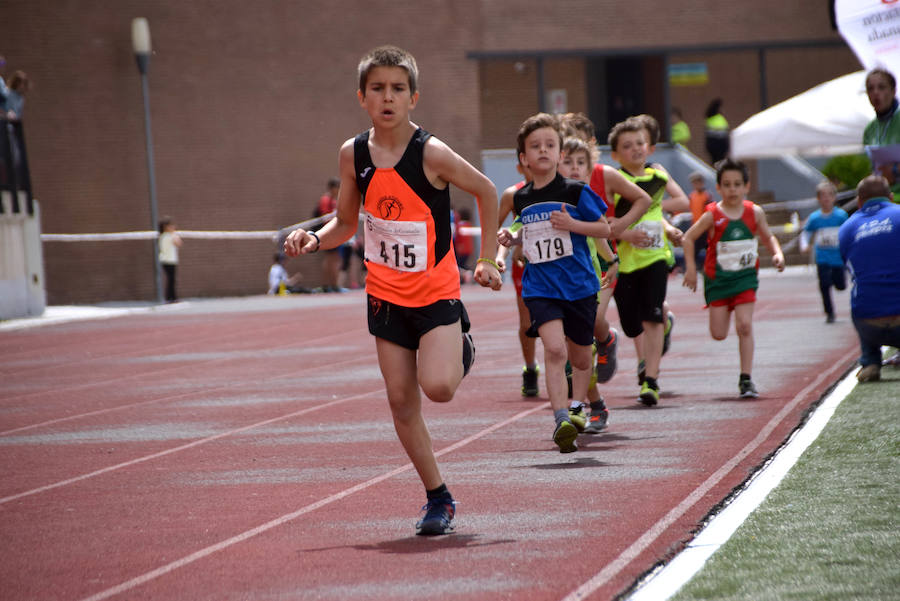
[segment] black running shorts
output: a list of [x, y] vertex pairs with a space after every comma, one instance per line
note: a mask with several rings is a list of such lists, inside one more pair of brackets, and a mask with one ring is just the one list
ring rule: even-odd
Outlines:
[[623, 330], [627, 337], [634, 338], [643, 332], [642, 322], [664, 323], [665, 319], [663, 308], [667, 290], [668, 270], [665, 260], [660, 260], [648, 266], [630, 273], [619, 273], [614, 292], [617, 310]]
[[368, 295], [368, 326], [371, 334], [412, 350], [418, 350], [420, 338], [429, 331], [439, 326], [452, 324], [461, 321], [462, 332], [468, 332], [470, 328], [469, 318], [461, 300], [457, 299], [441, 300], [423, 307], [405, 307]]
[[560, 299], [537, 297], [522, 298], [530, 313], [531, 325], [530, 331], [537, 332], [538, 328], [545, 323], [558, 319], [562, 320], [564, 333], [573, 343], [584, 346], [589, 345], [593, 342], [593, 331], [597, 308], [596, 294], [582, 299], [570, 301]]

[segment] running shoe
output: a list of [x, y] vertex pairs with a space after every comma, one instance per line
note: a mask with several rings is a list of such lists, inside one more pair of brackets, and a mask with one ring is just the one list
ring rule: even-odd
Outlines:
[[745, 379], [739, 381], [740, 398], [757, 398], [759, 395], [751, 379]]
[[449, 501], [445, 498], [431, 499], [421, 509], [426, 512], [424, 516], [416, 525], [417, 535], [440, 535], [452, 533], [454, 529], [453, 521], [455, 516], [455, 510], [456, 502], [451, 499]]
[[608, 424], [609, 412], [605, 407], [601, 409], [594, 409], [592, 408], [588, 422], [585, 428], [584, 432], [588, 434], [596, 434], [600, 433], [606, 429]]
[[883, 360], [882, 365], [885, 366], [900, 367], [900, 350], [896, 350], [889, 358]]
[[463, 353], [462, 358], [464, 370], [464, 376], [468, 374], [475, 360], [475, 348], [473, 340], [471, 336], [468, 332], [462, 333], [463, 345]]
[[641, 386], [643, 385], [646, 377], [646, 365], [643, 359], [638, 362], [637, 376], [638, 380], [638, 385]]
[[671, 341], [671, 332], [673, 328], [675, 320], [675, 316], [673, 312], [669, 311], [667, 315], [666, 323], [664, 331], [664, 339], [663, 344], [662, 355], [666, 354], [670, 347]]
[[638, 401], [648, 407], [657, 405], [659, 398], [659, 393], [658, 389], [651, 386], [650, 383], [645, 380], [641, 386], [641, 391], [639, 395]]
[[567, 398], [572, 400], [573, 396], [572, 366], [568, 359], [565, 366], [565, 373], [567, 384]]
[[539, 377], [539, 368], [537, 365], [532, 369], [530, 369], [526, 366], [523, 367], [521, 392], [523, 397], [534, 397], [538, 396], [539, 392], [538, 375]]
[[596, 366], [595, 368], [597, 383], [605, 383], [612, 379], [617, 369], [617, 356], [616, 352], [618, 337], [618, 333], [616, 329], [610, 327], [609, 334], [609, 342], [605, 344], [595, 340], [597, 349]]
[[584, 403], [573, 401], [569, 408], [569, 416], [570, 420], [579, 433], [584, 432], [587, 421], [587, 416]]
[[560, 453], [569, 453], [577, 451], [577, 447], [576, 440], [578, 432], [575, 426], [570, 421], [562, 421], [557, 426], [553, 435], [553, 439], [560, 449]]

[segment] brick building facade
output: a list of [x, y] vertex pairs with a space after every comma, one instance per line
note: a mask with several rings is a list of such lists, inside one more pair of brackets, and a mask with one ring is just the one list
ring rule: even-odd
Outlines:
[[[576, 1], [548, 4], [531, 0], [375, 2], [199, 1], [51, 2], [47, 0], [7, 0], [0, 23], [0, 49], [10, 70], [25, 69], [36, 84], [27, 100], [24, 122], [35, 195], [41, 203], [44, 233], [118, 232], [150, 229], [150, 219], [141, 84], [131, 48], [130, 19], [141, 16], [149, 20], [154, 52], [150, 61], [149, 82], [159, 213], [173, 216], [183, 230], [270, 230], [308, 218], [329, 177], [336, 173], [339, 144], [368, 125], [355, 97], [355, 70], [360, 55], [377, 44], [394, 43], [415, 53], [421, 70], [421, 98], [413, 118], [478, 166], [481, 149], [512, 146], [519, 122], [539, 108], [543, 92], [564, 90], [568, 110], [588, 112], [601, 134], [617, 110], [641, 109], [664, 121], [667, 106], [680, 106], [695, 136], [690, 147], [702, 157], [702, 112], [711, 97], [723, 97], [725, 114], [735, 126], [754, 113], [822, 81], [861, 68], [830, 25], [827, 3], [811, 0], [742, 3], [696, 0], [688, 4], [665, 2]], [[54, 304], [154, 298], [152, 251], [149, 242], [44, 243], [48, 302]], [[266, 240], [189, 240], [183, 248], [179, 276], [181, 297], [262, 293], [274, 245]], [[669, 86], [666, 75], [671, 64], [702, 64], [708, 80], [700, 86]], [[292, 259], [287, 267], [302, 270], [311, 286], [320, 280], [317, 259]], [[452, 194], [456, 205], [472, 202], [456, 189]], [[617, 101], [619, 87], [630, 90]]]

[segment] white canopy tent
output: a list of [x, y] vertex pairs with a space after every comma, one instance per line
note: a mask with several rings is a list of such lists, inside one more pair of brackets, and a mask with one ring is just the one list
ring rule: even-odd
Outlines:
[[864, 127], [876, 117], [865, 91], [865, 71], [858, 71], [826, 82], [752, 116], [731, 132], [731, 155], [738, 159], [773, 157], [795, 154], [811, 156], [816, 155], [835, 155], [862, 152], [862, 138]]

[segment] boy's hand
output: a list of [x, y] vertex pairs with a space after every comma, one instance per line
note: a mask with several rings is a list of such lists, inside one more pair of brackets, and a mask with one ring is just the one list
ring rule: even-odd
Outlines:
[[574, 225], [575, 227], [576, 221], [567, 211], [566, 204], [562, 204], [560, 210], [551, 212], [550, 221], [554, 228], [571, 232]]
[[610, 287], [615, 281], [617, 277], [619, 267], [619, 263], [615, 262], [610, 265], [601, 280], [601, 289], [606, 289]]
[[686, 269], [683, 278], [682, 286], [690, 289], [691, 291], [696, 292], [697, 284], [697, 274], [696, 269]]
[[483, 287], [489, 287], [494, 290], [500, 290], [502, 283], [502, 278], [498, 269], [485, 261], [477, 261], [473, 279]]
[[620, 238], [623, 241], [629, 242], [633, 246], [639, 248], [649, 247], [651, 243], [651, 238], [644, 230], [637, 228], [633, 228], [631, 229], [627, 229], [621, 233]]
[[499, 271], [501, 274], [505, 272], [506, 268], [506, 264], [504, 256], [503, 258], [498, 252], [497, 258], [496, 256], [495, 261], [499, 267]]
[[777, 269], [778, 272], [783, 272], [785, 268], [785, 261], [784, 257], [782, 253], [778, 253], [773, 256], [773, 264]]
[[285, 254], [291, 257], [295, 257], [301, 254], [305, 254], [317, 251], [319, 246], [319, 242], [316, 237], [311, 235], [303, 229], [298, 229], [291, 232], [286, 239], [283, 247]]
[[666, 235], [672, 244], [677, 247], [681, 246], [683, 237], [683, 232], [679, 229], [673, 226], [666, 226]]
[[610, 239], [622, 239], [622, 236], [626, 229], [623, 222], [619, 219], [614, 217], [609, 217], [607, 218], [610, 228]]
[[512, 245], [513, 236], [508, 229], [503, 228], [498, 231], [497, 236], [498, 243], [503, 246], [508, 247]]

